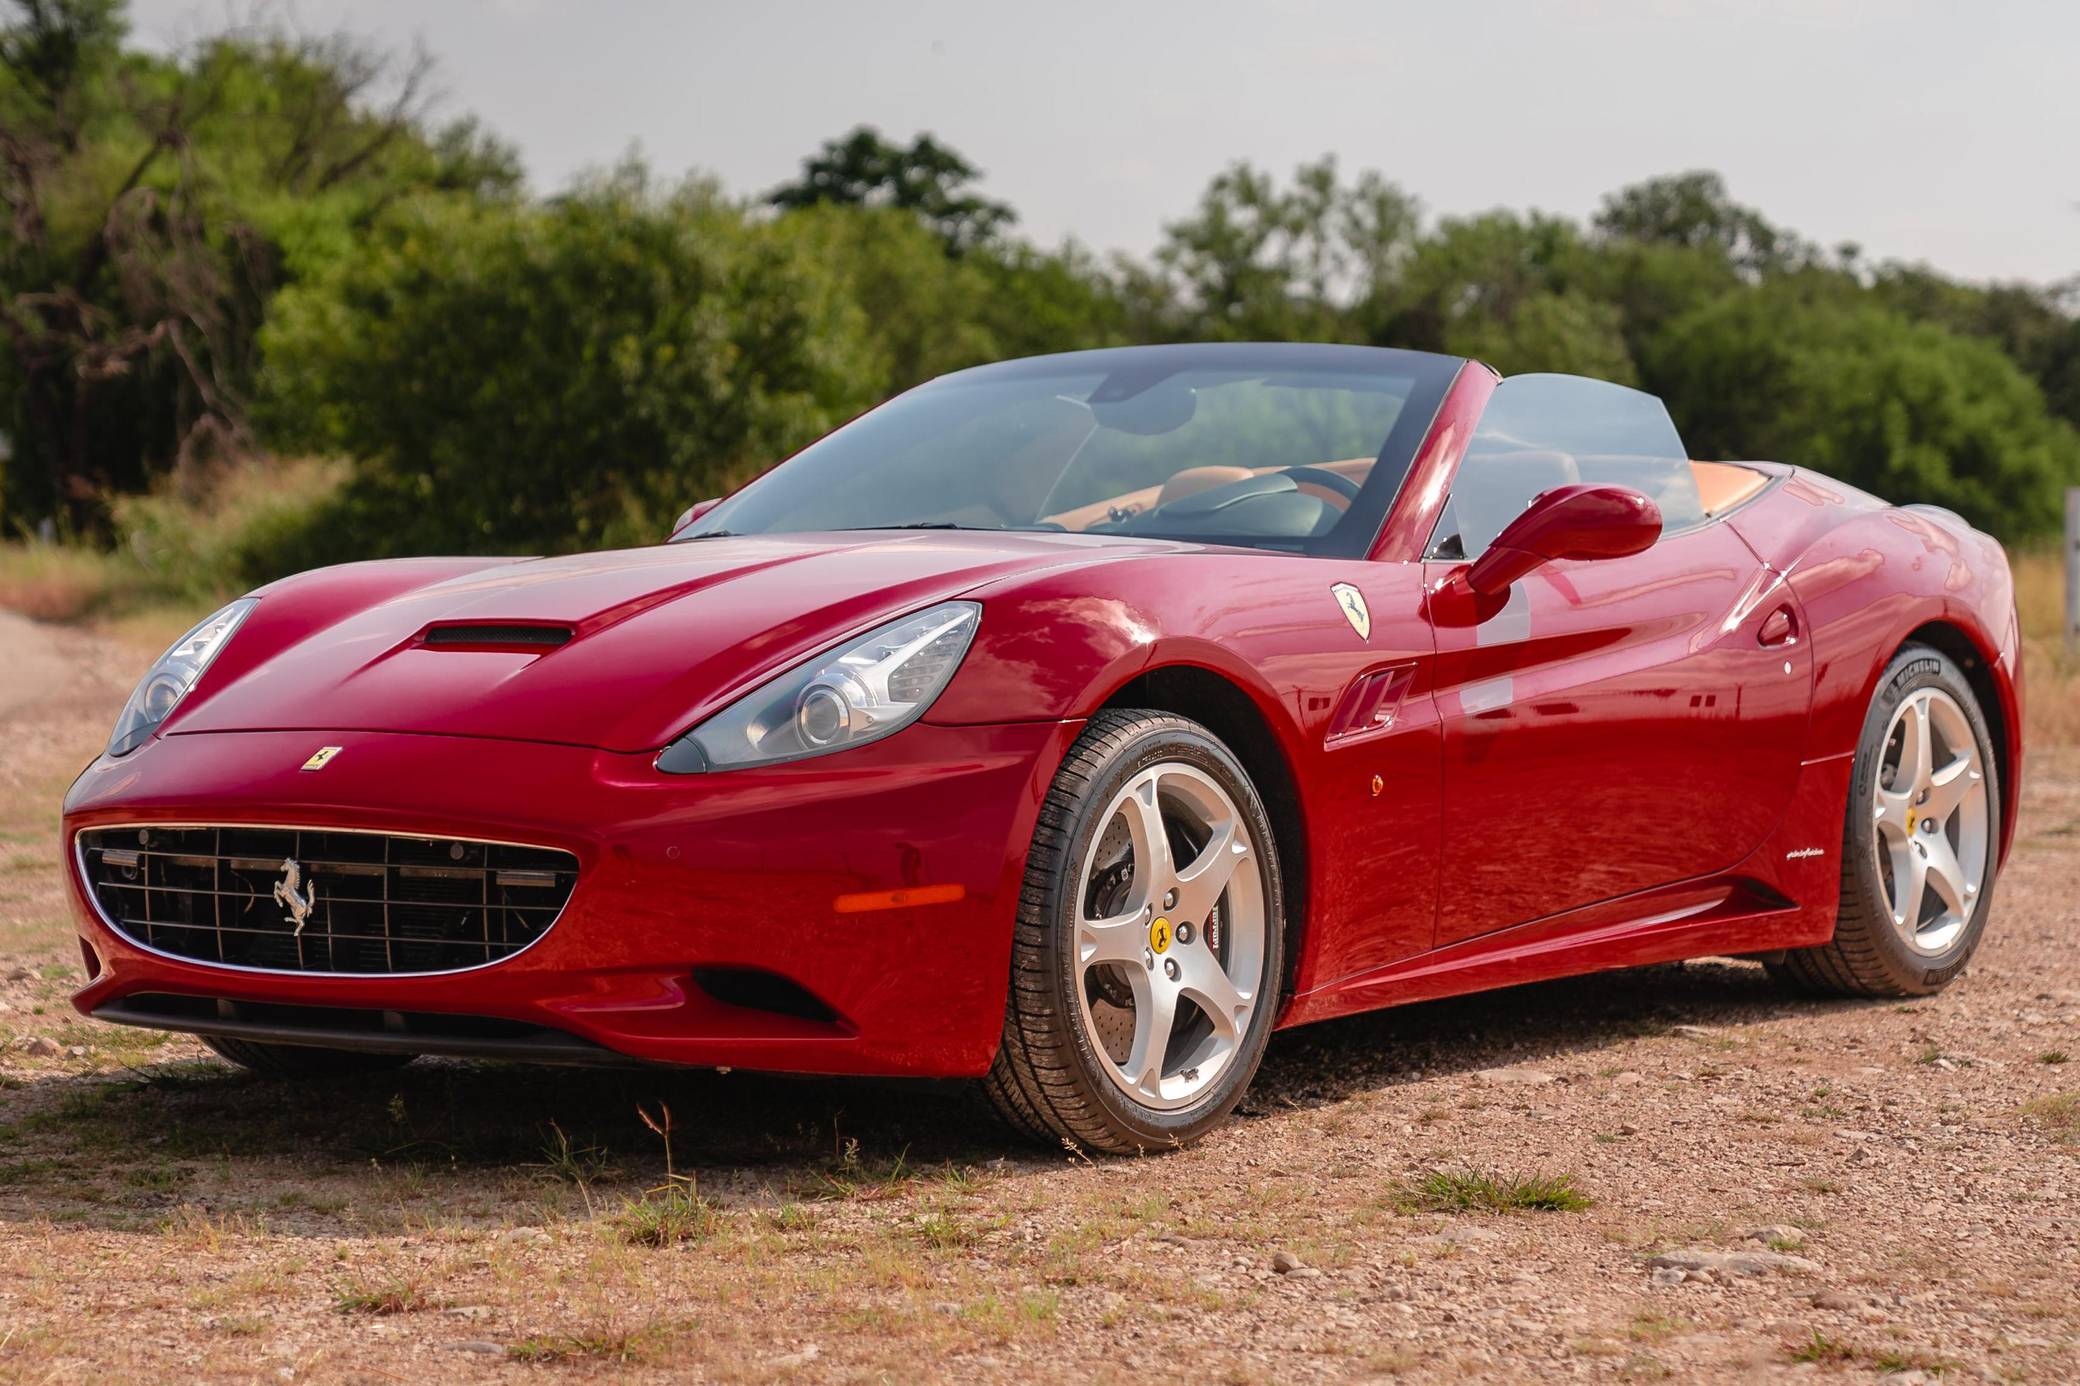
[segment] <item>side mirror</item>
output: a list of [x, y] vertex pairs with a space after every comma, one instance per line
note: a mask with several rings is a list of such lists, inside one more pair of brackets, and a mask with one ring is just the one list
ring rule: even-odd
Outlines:
[[1639, 492], [1619, 486], [1575, 484], [1545, 492], [1509, 523], [1465, 573], [1465, 584], [1480, 596], [1496, 596], [1547, 562], [1560, 559], [1581, 560], [1628, 556], [1644, 551], [1659, 538], [1663, 519], [1656, 503]]
[[698, 502], [687, 508], [674, 523], [667, 538], [676, 537], [717, 505], [720, 498], [710, 498]]

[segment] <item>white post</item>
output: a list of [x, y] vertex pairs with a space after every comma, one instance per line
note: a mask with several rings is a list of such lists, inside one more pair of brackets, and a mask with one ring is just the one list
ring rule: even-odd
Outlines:
[[2080, 486], [2066, 490], [2064, 564], [2065, 568], [2064, 637], [2065, 650], [2069, 658], [2080, 657]]

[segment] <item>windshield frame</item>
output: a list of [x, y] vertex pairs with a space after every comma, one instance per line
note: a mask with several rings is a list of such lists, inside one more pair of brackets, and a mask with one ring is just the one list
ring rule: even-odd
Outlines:
[[[1020, 358], [948, 373], [895, 396], [827, 434], [729, 495], [671, 543], [733, 534], [732, 512], [817, 447], [919, 392], [983, 383], [997, 384], [1075, 374], [1122, 374], [1155, 379], [1182, 372], [1254, 372], [1397, 377], [1409, 381], [1407, 396], [1387, 432], [1373, 465], [1344, 519], [1324, 533], [1304, 538], [1137, 531], [1126, 537], [1238, 548], [1247, 551], [1318, 557], [1363, 558], [1369, 554], [1404, 487], [1413, 461], [1466, 362], [1462, 357], [1390, 348], [1316, 343], [1193, 343], [1109, 348]], [[1020, 534], [1057, 532], [1044, 525], [976, 526], [978, 532]], [[888, 530], [947, 527], [928, 522], [873, 527]], [[759, 527], [743, 531], [752, 534], [810, 532]], [[1113, 531], [1081, 531], [1097, 536]]]

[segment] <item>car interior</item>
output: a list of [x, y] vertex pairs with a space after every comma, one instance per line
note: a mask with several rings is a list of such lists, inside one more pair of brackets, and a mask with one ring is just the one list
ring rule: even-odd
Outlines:
[[[1768, 486], [1768, 475], [1737, 463], [1694, 461], [1674, 466], [1661, 459], [1623, 456], [1576, 456], [1554, 450], [1514, 449], [1469, 452], [1451, 498], [1464, 556], [1476, 555], [1542, 492], [1577, 483], [1624, 485], [1650, 496], [1663, 511], [1665, 533], [1677, 533], [1733, 510]], [[1341, 515], [1368, 476], [1376, 459], [1362, 457], [1288, 467], [1199, 466], [1182, 469], [1163, 482], [1045, 516], [1044, 522], [1076, 533], [1100, 529], [1259, 478], [1282, 474], [1291, 478], [1296, 491]]]

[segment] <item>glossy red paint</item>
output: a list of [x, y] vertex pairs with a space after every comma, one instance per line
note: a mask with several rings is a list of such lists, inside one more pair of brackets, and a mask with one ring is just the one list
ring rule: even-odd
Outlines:
[[1648, 549], [1662, 533], [1662, 517], [1658, 506], [1646, 496], [1619, 486], [1569, 485], [1542, 494], [1463, 573], [1463, 585], [1482, 598], [1501, 596], [1518, 581], [1554, 561], [1629, 557]]
[[1439, 407], [1438, 413], [1412, 461], [1400, 495], [1385, 520], [1370, 553], [1375, 560], [1413, 563], [1422, 557], [1448, 498], [1450, 485], [1481, 415], [1501, 379], [1493, 370], [1475, 361], [1464, 364]]
[[2002, 860], [2012, 845], [2023, 764], [2021, 653], [2011, 571], [1998, 542], [1933, 507], [1893, 507], [1835, 481], [1807, 472], [1772, 466], [1781, 479], [1769, 492], [1725, 522], [1774, 570], [1785, 573], [1804, 613], [1803, 626], [1818, 659], [1808, 756], [1850, 755], [1884, 661], [1917, 631], [1953, 642], [1980, 689], [2001, 750]]
[[[318, 740], [305, 732], [172, 734], [121, 760], [96, 761], [68, 795], [68, 832], [115, 822], [308, 824], [494, 839], [560, 848], [579, 856], [580, 883], [563, 915], [538, 944], [501, 963], [469, 972], [414, 977], [272, 974], [208, 967], [147, 952], [103, 926], [75, 882], [75, 905], [104, 969], [74, 1000], [82, 1012], [144, 990], [285, 1003], [490, 1015], [549, 1026], [649, 1060], [832, 1073], [980, 1073], [988, 1064], [1002, 1018], [1011, 915], [1037, 803], [1078, 724], [1038, 722], [987, 728], [921, 727], [834, 759], [690, 778], [656, 772], [648, 755], [462, 737], [363, 732], [327, 733], [343, 750], [319, 775], [298, 770]], [[720, 1003], [691, 983], [693, 966], [758, 968], [791, 978], [838, 1014], [828, 1025]], [[960, 899], [842, 914], [839, 896], [958, 884]]]
[[[1478, 601], [1423, 552], [1494, 376], [1468, 365], [1448, 393], [1368, 560], [1309, 557], [1077, 534], [935, 533], [726, 538], [552, 560], [436, 560], [328, 569], [276, 584], [159, 735], [126, 758], [96, 760], [66, 796], [65, 829], [153, 822], [309, 824], [532, 843], [575, 852], [581, 876], [568, 910], [539, 944], [498, 965], [436, 977], [287, 975], [226, 970], [154, 955], [110, 931], [74, 880], [80, 931], [104, 965], [74, 1001], [82, 1012], [140, 992], [501, 1016], [560, 1028], [640, 1059], [795, 1071], [975, 1075], [988, 1068], [1002, 1023], [1013, 919], [1037, 806], [1085, 719], [1107, 703], [1178, 699], [1256, 731], [1258, 766], [1287, 791], [1278, 846], [1297, 909], [1284, 1025], [1461, 991], [1704, 953], [1761, 951], [1820, 942], [1832, 926], [1850, 753], [1879, 668], [1906, 638], [1932, 630], [1973, 657], [2002, 741], [2002, 791], [2012, 807], [2021, 766], [2019, 668], [2009, 572], [1996, 544], [1937, 512], [1893, 508], [1790, 468], [1738, 511], [1625, 556], [1533, 563], [1496, 600]], [[684, 777], [655, 770], [657, 748], [759, 681], [892, 616], [958, 595], [985, 610], [966, 662], [921, 723], [872, 746], [788, 765]], [[838, 1015], [828, 1024], [722, 1004], [691, 983], [695, 966], [768, 969], [801, 985]], [[559, 623], [572, 639], [549, 649], [428, 647], [425, 630], [456, 621]], [[1330, 589], [1341, 582], [1362, 592], [1371, 628], [1362, 635]], [[345, 748], [321, 774], [297, 769], [321, 743]]]
[[[1721, 873], [1750, 853], [1781, 818], [1798, 778], [1812, 677], [1807, 648], [1763, 645], [1758, 629], [1791, 595], [1724, 525], [1708, 525], [1665, 540], [1632, 559], [1549, 562], [1513, 587], [1501, 609], [1479, 622], [1438, 621], [1438, 696], [1445, 728], [1445, 840], [1439, 942], [1450, 942], [1668, 883]], [[1432, 564], [1435, 584], [1445, 588], [1454, 570]]]

